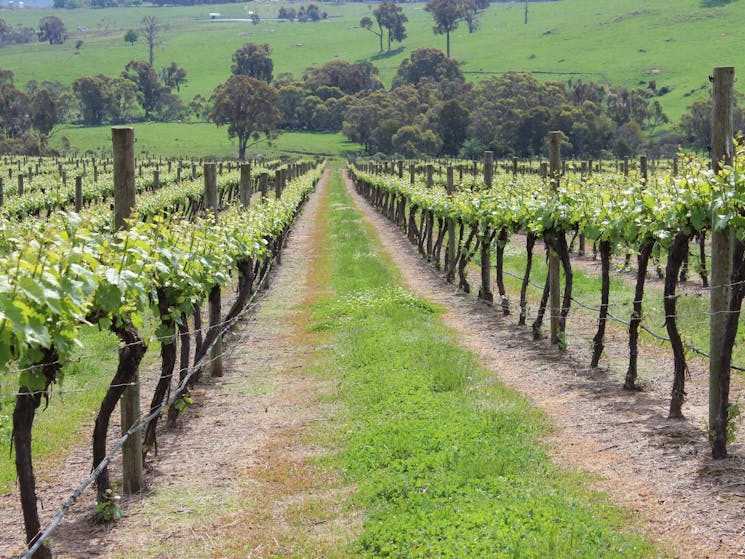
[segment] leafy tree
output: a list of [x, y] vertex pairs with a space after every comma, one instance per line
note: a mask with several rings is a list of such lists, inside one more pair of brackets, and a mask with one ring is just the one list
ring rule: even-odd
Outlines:
[[352, 63], [340, 60], [335, 60], [317, 68], [311, 68], [306, 71], [305, 78], [306, 88], [315, 89], [325, 86], [337, 88], [349, 96], [367, 90], [377, 90], [383, 87], [378, 75], [378, 69], [374, 65], [367, 61]]
[[[689, 146], [700, 149], [705, 149], [711, 144], [711, 122], [712, 106], [710, 98], [699, 98], [694, 101], [692, 105], [687, 108], [687, 112], [681, 115], [680, 128], [687, 140]], [[745, 112], [742, 107], [744, 103], [745, 97], [741, 94], [735, 93], [735, 106], [733, 110], [733, 127], [736, 134], [739, 131], [745, 131]]]
[[374, 151], [373, 135], [379, 123], [386, 119], [394, 118], [397, 114], [388, 93], [379, 90], [364, 96], [358, 96], [352, 99], [344, 115], [343, 132], [350, 140], [364, 145], [367, 152], [370, 153]]
[[60, 121], [60, 115], [58, 102], [54, 94], [46, 89], [41, 89], [32, 96], [30, 105], [31, 111], [31, 125], [40, 135], [42, 145], [46, 145], [46, 141], [53, 129]]
[[124, 34], [124, 41], [130, 43], [132, 46], [139, 39], [138, 34], [135, 30], [131, 29]]
[[278, 107], [278, 96], [275, 89], [263, 81], [244, 75], [233, 75], [225, 83], [218, 86], [212, 94], [213, 105], [208, 117], [218, 126], [227, 125], [229, 138], [238, 138], [238, 157], [244, 160], [249, 140], [259, 141], [262, 134], [268, 139], [274, 138], [275, 129], [281, 117]]
[[64, 44], [66, 30], [64, 24], [61, 19], [55, 16], [47, 16], [40, 19], [38, 36], [40, 41], [47, 41], [51, 44]]
[[478, 16], [481, 11], [489, 6], [489, 0], [464, 0], [465, 6], [465, 10], [463, 18], [467, 25], [470, 34], [474, 33], [478, 28], [479, 26]]
[[17, 89], [13, 83], [13, 78], [12, 73], [8, 72], [5, 79], [0, 83], [0, 131], [5, 138], [19, 138], [27, 131], [30, 126], [30, 111], [29, 113], [30, 100], [29, 96]]
[[141, 21], [141, 29], [148, 45], [149, 58], [148, 58], [150, 66], [153, 66], [154, 62], [154, 47], [160, 44], [159, 36], [161, 31], [161, 27], [154, 16], [144, 16]]
[[163, 122], [179, 120], [183, 118], [187, 110], [180, 98], [166, 87], [165, 90], [161, 92], [156, 109], [156, 115], [158, 119]]
[[442, 51], [432, 48], [416, 48], [409, 57], [401, 62], [393, 79], [393, 88], [406, 83], [418, 86], [424, 81], [430, 80], [437, 83], [455, 83], [459, 85], [465, 84], [465, 78], [457, 61], [446, 56]]
[[169, 66], [161, 69], [160, 76], [163, 83], [168, 87], [177, 91], [180, 91], [180, 87], [187, 82], [187, 74], [185, 69], [179, 67], [176, 62], [171, 62]]
[[373, 27], [373, 20], [368, 16], [363, 16], [360, 21], [360, 27], [369, 31], [379, 38], [379, 52], [383, 53], [383, 30], [379, 20], [378, 21], [378, 28], [376, 31]]
[[306, 16], [308, 20], [315, 22], [326, 18], [325, 12], [321, 12], [319, 8], [316, 4], [310, 3], [306, 10]]
[[392, 140], [393, 137], [398, 131], [401, 126], [401, 122], [393, 118], [386, 118], [378, 122], [371, 135], [371, 152], [390, 154], [395, 152]]
[[132, 121], [134, 108], [141, 103], [141, 95], [136, 84], [129, 78], [121, 76], [109, 79], [105, 91], [106, 107], [105, 118], [115, 124], [128, 122]]
[[4, 44], [4, 43], [8, 42], [8, 38], [11, 36], [12, 30], [11, 26], [2, 18], [0, 18], [0, 44]]
[[423, 130], [419, 127], [414, 125], [403, 126], [392, 136], [392, 145], [396, 152], [408, 158], [420, 157], [422, 154], [426, 155], [433, 156], [440, 152], [442, 148], [442, 141], [432, 130]]
[[278, 19], [284, 19], [290, 21], [296, 20], [297, 13], [295, 9], [291, 7], [286, 7], [284, 6], [279, 8]]
[[198, 121], [207, 116], [208, 110], [207, 100], [200, 94], [196, 94], [189, 103], [187, 110], [190, 114], [194, 116]]
[[424, 9], [431, 13], [435, 22], [433, 30], [435, 34], [446, 34], [446, 54], [450, 58], [450, 36], [451, 32], [457, 29], [459, 21], [463, 19], [468, 11], [468, 4], [467, 0], [429, 0]]
[[401, 42], [406, 38], [406, 32], [404, 24], [408, 21], [407, 17], [399, 6], [390, 0], [384, 0], [378, 7], [373, 10], [373, 14], [378, 24], [381, 35], [380, 49], [382, 53], [382, 30], [386, 28], [388, 35], [388, 45], [387, 49], [390, 53], [392, 41]]
[[108, 78], [102, 75], [77, 78], [73, 83], [73, 90], [78, 98], [80, 105], [83, 124], [89, 126], [102, 124], [107, 110], [107, 104], [109, 96], [108, 83]]
[[234, 75], [244, 75], [270, 83], [273, 76], [273, 62], [270, 57], [271, 49], [268, 44], [247, 43], [235, 52], [232, 57], [233, 63], [231, 70]]
[[460, 149], [467, 137], [467, 131], [470, 113], [461, 103], [458, 99], [450, 99], [440, 106], [435, 124], [435, 130], [442, 141], [442, 152], [446, 155], [454, 156], [458, 154]]
[[298, 130], [304, 128], [300, 118], [300, 109], [302, 106], [304, 98], [308, 95], [308, 91], [296, 84], [291, 84], [280, 87], [278, 91], [279, 99], [279, 109], [282, 115], [281, 127], [287, 129], [293, 129]]
[[129, 62], [125, 67], [122, 77], [127, 78], [137, 85], [138, 90], [140, 94], [140, 101], [145, 114], [146, 119], [150, 117], [152, 112], [158, 110], [161, 102], [161, 96], [171, 91], [161, 83], [158, 75], [151, 65], [144, 61], [139, 61], [135, 60]]

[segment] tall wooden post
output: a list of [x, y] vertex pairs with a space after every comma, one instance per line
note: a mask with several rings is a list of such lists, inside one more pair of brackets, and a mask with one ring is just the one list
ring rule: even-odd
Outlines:
[[[722, 355], [731, 294], [730, 281], [732, 270], [732, 252], [735, 238], [729, 228], [720, 231], [716, 230], [717, 215], [715, 210], [712, 216], [711, 251], [710, 332], [709, 416], [710, 439], [712, 443], [712, 454], [714, 458], [723, 458], [727, 456], [726, 443], [726, 422], [730, 372], [723, 362]], [[722, 165], [731, 165], [733, 160], [733, 145], [734, 67], [720, 67], [714, 69], [712, 117], [711, 162], [713, 171], [719, 172]]]
[[411, 162], [409, 166], [410, 184], [414, 184], [415, 182], [415, 164]]
[[159, 169], [156, 168], [153, 172], [153, 178], [152, 191], [156, 191], [160, 189], [160, 173]]
[[240, 203], [245, 210], [250, 205], [251, 189], [250, 183], [251, 171], [251, 163], [240, 163], [240, 172], [239, 195]]
[[3, 179], [4, 178], [0, 177], [0, 206], [1, 208], [4, 204], [4, 188]]
[[24, 195], [24, 175], [20, 172], [17, 176], [17, 194], [19, 197]]
[[[481, 240], [480, 261], [481, 267], [481, 285], [478, 295], [479, 299], [489, 302], [493, 302], [493, 294], [491, 291], [491, 278], [490, 274], [491, 268], [491, 243], [488, 242], [491, 232], [482, 226], [481, 233], [482, 237]], [[489, 151], [484, 151], [483, 174], [483, 178], [486, 188], [491, 188], [493, 181], [493, 152]]]
[[433, 175], [434, 167], [431, 163], [426, 166], [426, 186], [430, 189], [433, 185]]
[[[455, 278], [456, 263], [455, 258], [456, 251], [455, 234], [456, 229], [455, 220], [449, 217], [447, 220], [447, 231], [448, 239], [446, 255], [446, 281], [452, 283]], [[454, 191], [454, 171], [452, 166], [447, 166], [447, 180], [446, 187], [448, 195], [452, 195]], [[431, 176], [429, 172], [432, 166], [428, 164], [428, 176]]]
[[491, 188], [493, 183], [493, 151], [484, 151], [483, 176], [484, 182], [487, 188]]
[[82, 186], [82, 176], [78, 175], [75, 181], [75, 211], [79, 213], [82, 209], [83, 203], [82, 197], [83, 193]]
[[[117, 230], [125, 228], [127, 220], [133, 212], [136, 202], [134, 144], [134, 129], [130, 127], [112, 127], [112, 136], [114, 163], [113, 175], [114, 183], [114, 225]], [[123, 491], [130, 494], [140, 492], [143, 487], [143, 470], [141, 432], [137, 430], [124, 444], [122, 450]], [[140, 416], [140, 386], [139, 371], [135, 371], [131, 385], [126, 388], [121, 398], [120, 404], [122, 433], [127, 432]]]
[[[215, 221], [218, 222], [218, 204], [216, 170], [216, 163], [205, 163], [203, 168], [204, 170], [204, 191], [205, 205], [206, 209], [214, 214]], [[221, 295], [219, 286], [214, 286], [209, 293], [208, 302], [209, 326], [210, 330], [219, 329], [221, 325]], [[210, 353], [209, 360], [209, 369], [211, 377], [223, 377], [223, 372], [222, 356], [223, 350], [222, 337], [219, 337]]]
[[278, 168], [275, 172], [275, 199], [279, 200], [281, 198], [282, 188], [282, 172]]
[[[561, 308], [560, 279], [560, 262], [559, 255], [549, 246], [549, 283], [550, 305], [550, 337], [551, 343], [557, 344], [559, 341], [559, 328]], [[560, 152], [561, 136], [561, 132], [555, 131], [549, 133], [549, 142], [550, 162], [549, 169], [550, 187], [554, 192], [558, 191], [560, 178], [561, 160]]]
[[645, 184], [648, 180], [648, 159], [646, 155], [642, 155], [640, 158], [640, 177]]

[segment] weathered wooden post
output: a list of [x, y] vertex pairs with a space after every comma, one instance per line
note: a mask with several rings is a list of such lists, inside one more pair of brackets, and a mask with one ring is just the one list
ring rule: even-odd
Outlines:
[[275, 170], [275, 177], [274, 181], [275, 181], [274, 187], [275, 193], [275, 199], [279, 200], [281, 198], [282, 188], [282, 173], [280, 169]]
[[640, 158], [640, 177], [642, 181], [646, 184], [648, 180], [648, 159], [646, 155], [642, 155]]
[[[204, 173], [204, 195], [205, 207], [208, 212], [212, 212], [216, 223], [218, 220], [218, 202], [216, 172], [216, 163], [204, 163], [203, 169]], [[208, 298], [208, 303], [209, 327], [210, 331], [215, 330], [219, 330], [221, 325], [221, 292], [219, 284], [211, 288]], [[222, 356], [223, 350], [222, 337], [218, 337], [212, 350], [209, 355], [209, 369], [211, 377], [223, 377], [223, 372]]]
[[512, 160], [512, 176], [516, 178], [518, 174], [518, 157], [513, 155]]
[[[114, 163], [113, 175], [114, 183], [114, 225], [117, 230], [126, 228], [126, 221], [133, 212], [136, 202], [134, 145], [134, 129], [130, 127], [112, 127], [112, 136]], [[122, 455], [123, 491], [130, 494], [140, 492], [143, 487], [143, 469], [141, 432], [137, 431], [130, 436], [123, 446]], [[126, 387], [120, 401], [121, 423], [122, 433], [126, 433], [140, 417], [140, 386], [139, 371], [135, 371], [130, 386]]]
[[[718, 231], [715, 226], [718, 220], [715, 209], [712, 216], [711, 251], [710, 328], [709, 413], [709, 432], [713, 458], [717, 459], [727, 457], [727, 432], [730, 376], [730, 362], [723, 360], [726, 326], [732, 292], [730, 285], [731, 279], [734, 242], [734, 236], [729, 227]], [[712, 112], [711, 165], [714, 172], [720, 172], [722, 165], [732, 165], [734, 153], [733, 145], [734, 67], [720, 67], [714, 69], [713, 79]]]
[[[456, 260], [455, 256], [456, 252], [455, 233], [456, 229], [455, 220], [449, 216], [447, 219], [447, 227], [448, 241], [446, 249], [446, 281], [452, 283], [455, 278]], [[454, 194], [454, 172], [452, 166], [448, 166], [447, 171], [446, 188], [448, 195]], [[432, 166], [428, 164], [428, 176], [429, 171]]]
[[[490, 259], [491, 255], [491, 244], [489, 240], [491, 236], [491, 232], [481, 225], [481, 250], [480, 254], [481, 266], [481, 285], [478, 296], [479, 299], [489, 302], [493, 302], [493, 294], [491, 290], [491, 279], [490, 275], [491, 267]], [[493, 152], [489, 151], [485, 151], [484, 156], [483, 177], [484, 183], [487, 188], [491, 188], [493, 180]]]
[[24, 176], [22, 173], [18, 173], [17, 178], [17, 194], [19, 197], [23, 196], [24, 192]]
[[487, 188], [491, 188], [493, 183], [493, 170], [494, 164], [492, 151], [484, 151], [483, 176], [484, 182]]
[[623, 163], [623, 174], [624, 176], [628, 176], [629, 172], [629, 158], [628, 156], [624, 156]]
[[160, 189], [160, 173], [159, 169], [156, 168], [153, 172], [153, 178], [152, 191], [156, 191]]
[[75, 181], [75, 212], [81, 212], [83, 205], [83, 201], [82, 176], [78, 175]]
[[[559, 334], [561, 307], [560, 282], [560, 260], [558, 255], [553, 248], [549, 247], [549, 283], [550, 305], [550, 338], [552, 344], [559, 344]], [[549, 133], [549, 142], [550, 162], [549, 177], [551, 190], [555, 192], [558, 191], [560, 179], [561, 159], [560, 153], [561, 137], [561, 132], [555, 131]]]
[[426, 166], [426, 184], [427, 188], [432, 188], [433, 184], [433, 175], [434, 167], [431, 163]]
[[1, 208], [4, 204], [4, 188], [3, 179], [4, 178], [0, 177], [0, 206]]
[[415, 166], [414, 162], [409, 164], [409, 168], [410, 184], [414, 185], [415, 181]]
[[250, 181], [251, 175], [251, 163], [242, 162], [240, 166], [239, 199], [241, 204], [244, 209], [250, 205], [251, 189]]

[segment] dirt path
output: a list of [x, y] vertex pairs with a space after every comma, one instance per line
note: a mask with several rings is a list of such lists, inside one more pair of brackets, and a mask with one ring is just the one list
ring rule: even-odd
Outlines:
[[[741, 443], [731, 446], [732, 458], [717, 462], [710, 459], [704, 429], [707, 411], [706, 374], [694, 370], [688, 388], [688, 401], [684, 408], [687, 420], [667, 421], [671, 368], [667, 358], [654, 351], [648, 359], [656, 361], [656, 376], [648, 378], [645, 392], [631, 393], [621, 390], [624, 369], [614, 365], [625, 356], [626, 347], [616, 342], [609, 352], [609, 368], [590, 370], [588, 352], [576, 347], [562, 355], [543, 341], [534, 343], [529, 329], [517, 327], [516, 316], [502, 317], [495, 309], [459, 292], [421, 258], [399, 230], [364, 201], [346, 181], [354, 201], [377, 232], [384, 247], [402, 271], [404, 282], [415, 292], [446, 307], [445, 321], [459, 333], [463, 344], [479, 355], [484, 365], [495, 372], [505, 383], [526, 395], [547, 414], [557, 429], [548, 442], [556, 459], [570, 467], [579, 467], [600, 477], [595, 484], [640, 517], [638, 523], [682, 558], [731, 558], [745, 554], [745, 451]], [[731, 401], [743, 401], [742, 387], [736, 387]]]
[[[146, 495], [121, 502], [126, 516], [111, 528], [93, 523], [96, 493], [89, 488], [52, 537], [55, 556], [80, 559], [96, 557], [255, 557], [285, 555], [298, 551], [292, 547], [313, 542], [316, 548], [338, 545], [354, 532], [355, 516], [345, 518], [335, 510], [343, 503], [347, 490], [335, 479], [320, 477], [309, 461], [322, 450], [307, 441], [310, 428], [333, 417], [332, 384], [302, 374], [314, 349], [305, 333], [307, 312], [303, 305], [323, 293], [324, 281], [313, 264], [322, 256], [328, 201], [328, 172], [300, 216], [289, 238], [280, 266], [270, 275], [270, 286], [253, 314], [239, 324], [226, 341], [225, 376], [220, 379], [205, 378], [193, 393], [195, 403], [177, 429], [159, 435], [159, 455], [148, 460]], [[45, 520], [88, 470], [89, 450], [84, 446], [73, 451], [63, 467], [70, 477], [39, 485], [39, 496], [48, 508], [42, 513]], [[17, 514], [7, 508], [0, 516], [12, 519], [2, 524], [9, 529], [0, 535], [0, 556], [18, 552], [22, 537]], [[304, 505], [307, 494], [325, 506], [323, 522], [308, 522]], [[16, 494], [3, 496], [1, 505], [16, 508]]]

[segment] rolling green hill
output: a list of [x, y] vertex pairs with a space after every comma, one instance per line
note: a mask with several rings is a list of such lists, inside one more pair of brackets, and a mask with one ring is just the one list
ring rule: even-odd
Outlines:
[[[562, 0], [529, 4], [529, 22], [524, 24], [523, 3], [494, 3], [481, 17], [480, 29], [470, 36], [464, 24], [452, 35], [452, 52], [470, 79], [511, 70], [536, 72], [544, 79], [583, 79], [633, 86], [655, 81], [658, 90], [664, 87], [671, 91], [658, 99], [674, 122], [696, 96], [705, 95], [712, 67], [737, 64], [745, 50], [745, 35], [740, 31], [745, 18], [744, 0]], [[122, 36], [130, 28], [138, 29], [142, 15], [154, 15], [164, 27], [155, 55], [156, 68], [174, 61], [188, 70], [188, 82], [179, 93], [186, 101], [198, 93], [206, 96], [229, 75], [232, 53], [246, 42], [268, 42], [272, 47], [276, 75], [287, 71], [299, 77], [305, 68], [339, 58], [352, 61], [369, 60], [376, 64], [388, 84], [399, 63], [414, 48], [425, 46], [445, 49], [445, 37], [432, 34], [432, 20], [422, 3], [404, 4], [409, 38], [392, 54], [378, 55], [376, 37], [358, 26], [361, 17], [370, 13], [373, 4], [320, 4], [330, 17], [319, 23], [272, 21], [281, 6], [276, 2], [251, 2], [246, 4], [206, 5], [190, 7], [0, 11], [0, 15], [11, 25], [36, 26], [40, 18], [51, 13], [63, 19], [71, 35], [64, 45], [29, 44], [0, 48], [0, 68], [14, 71], [18, 85], [32, 79], [56, 79], [67, 83], [82, 75], [119, 73], [130, 59], [147, 59], [147, 48], [142, 39], [131, 47]], [[248, 21], [210, 21], [208, 12], [220, 12], [222, 18], [247, 18], [250, 9], [264, 18], [257, 26]], [[74, 46], [78, 39], [85, 41], [78, 54]]]

